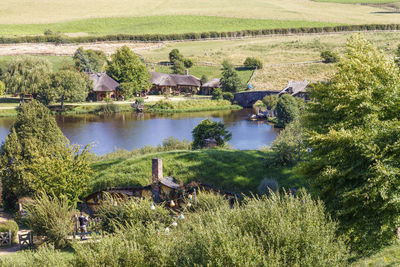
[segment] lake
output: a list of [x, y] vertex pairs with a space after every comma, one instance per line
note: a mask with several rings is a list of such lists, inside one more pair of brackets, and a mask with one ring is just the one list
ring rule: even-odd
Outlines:
[[[228, 142], [233, 148], [242, 150], [255, 149], [268, 145], [275, 139], [278, 131], [264, 121], [251, 121], [247, 120], [249, 114], [255, 113], [253, 109], [244, 109], [233, 111], [220, 111], [188, 113], [168, 114], [139, 114], [132, 112], [127, 112], [108, 115], [95, 115], [91, 114], [77, 115], [64, 115], [56, 116], [57, 123], [66, 137], [74, 144], [78, 144], [85, 145], [89, 143], [93, 143], [92, 152], [101, 155], [114, 151], [116, 149], [125, 149], [130, 150], [148, 145], [155, 146], [162, 143], [162, 140], [170, 136], [180, 139], [192, 140], [191, 132], [194, 127], [204, 119], [209, 118], [214, 121], [222, 121], [232, 134], [232, 139]], [[4, 141], [16, 117], [0, 118], [0, 143]]]

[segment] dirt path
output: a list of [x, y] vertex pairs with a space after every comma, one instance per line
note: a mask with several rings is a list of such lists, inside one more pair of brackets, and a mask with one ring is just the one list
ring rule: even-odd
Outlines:
[[0, 56], [27, 55], [44, 55], [67, 56], [72, 56], [78, 47], [82, 47], [85, 49], [93, 49], [100, 50], [104, 51], [107, 55], [111, 55], [114, 51], [121, 47], [125, 45], [129, 47], [134, 51], [138, 51], [150, 49], [155, 49], [163, 47], [165, 43], [155, 43], [133, 42], [101, 42], [97, 43], [69, 44], [57, 45], [49, 43], [38, 43], [6, 44], [0, 44]]

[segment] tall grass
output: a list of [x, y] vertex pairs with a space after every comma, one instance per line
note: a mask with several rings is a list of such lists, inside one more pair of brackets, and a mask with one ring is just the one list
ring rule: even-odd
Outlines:
[[[158, 224], [135, 224], [124, 228], [116, 234], [105, 238], [96, 243], [72, 245], [76, 252], [76, 266], [238, 266], [345, 266], [347, 262], [347, 252], [343, 242], [335, 236], [336, 224], [326, 217], [322, 203], [313, 201], [309, 195], [302, 193], [297, 197], [273, 195], [269, 198], [245, 198], [244, 203], [230, 208], [225, 199], [218, 197], [208, 197], [210, 209], [205, 209], [192, 213], [186, 213], [185, 219], [179, 220], [177, 228], [171, 227], [168, 233]], [[150, 210], [146, 205], [141, 208]]]

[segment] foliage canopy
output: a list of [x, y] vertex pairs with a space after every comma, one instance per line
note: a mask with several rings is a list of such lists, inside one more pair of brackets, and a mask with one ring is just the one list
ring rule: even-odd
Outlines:
[[224, 146], [225, 142], [231, 140], [231, 133], [226, 130], [225, 125], [221, 122], [214, 122], [209, 119], [206, 119], [201, 122], [194, 128], [192, 132], [193, 138], [193, 146], [192, 144], [193, 149], [198, 149], [206, 146], [204, 143], [205, 139], [215, 139], [217, 143], [217, 146]]

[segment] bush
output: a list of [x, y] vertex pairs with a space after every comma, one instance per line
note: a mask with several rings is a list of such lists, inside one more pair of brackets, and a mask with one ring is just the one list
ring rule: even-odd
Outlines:
[[[194, 265], [203, 266], [346, 266], [348, 255], [342, 241], [335, 236], [336, 224], [326, 217], [324, 207], [320, 201], [316, 202], [307, 194], [300, 192], [297, 197], [273, 194], [269, 197], [253, 198], [245, 197], [242, 205], [231, 208], [226, 200], [221, 196], [204, 193], [199, 194], [197, 212], [193, 213], [186, 212], [184, 220], [178, 220], [178, 227], [171, 226], [168, 233], [158, 225], [150, 224], [146, 225], [140, 224], [128, 226], [114, 235], [106, 237], [97, 242], [93, 242], [86, 244], [75, 243], [76, 258], [75, 266], [190, 266]], [[209, 204], [203, 203], [205, 199]]]
[[225, 142], [230, 140], [232, 136], [230, 132], [226, 130], [225, 125], [221, 122], [214, 122], [209, 119], [205, 119], [198, 124], [192, 131], [193, 141], [193, 149], [197, 149], [205, 147], [204, 143], [205, 139], [213, 139], [216, 141], [217, 145], [221, 147], [225, 145]]
[[215, 88], [212, 93], [212, 100], [222, 100], [223, 98], [223, 93], [221, 89], [219, 88]]
[[260, 183], [260, 184], [257, 189], [260, 195], [264, 195], [268, 194], [272, 191], [273, 192], [278, 192], [279, 188], [279, 185], [276, 179], [270, 179], [264, 178]]
[[329, 50], [324, 50], [326, 51], [321, 52], [321, 58], [322, 58], [324, 63], [334, 63], [338, 62], [339, 58], [339, 56], [338, 54], [334, 52]]
[[298, 105], [294, 97], [288, 94], [283, 94], [279, 99], [276, 107], [277, 127], [282, 127], [284, 128], [287, 124], [296, 119], [299, 115], [299, 110]]
[[120, 112], [120, 106], [112, 102], [107, 101], [107, 103], [100, 106], [96, 111], [96, 112], [101, 113], [107, 114], [111, 114]]
[[185, 67], [187, 68], [191, 68], [193, 65], [193, 61], [191, 59], [185, 58], [183, 61]]
[[11, 232], [12, 242], [13, 244], [17, 244], [18, 242], [18, 232], [19, 228], [17, 223], [16, 222], [12, 220], [7, 220], [9, 221], [1, 222], [0, 223], [0, 232], [6, 232], [10, 231]]
[[245, 67], [251, 69], [262, 69], [263, 67], [263, 65], [260, 59], [252, 57], [247, 57], [243, 64], [244, 64]]
[[69, 204], [67, 199], [63, 196], [59, 197], [54, 196], [50, 197], [44, 192], [40, 192], [33, 201], [27, 203], [25, 208], [28, 213], [26, 219], [29, 228], [33, 230], [34, 234], [44, 236], [48, 242], [59, 248], [65, 247], [68, 243], [67, 238], [74, 230], [74, 226], [75, 222], [73, 216], [76, 212]]
[[169, 101], [160, 100], [156, 102], [152, 107], [152, 109], [166, 110], [170, 110], [174, 109], [174, 108], [173, 104]]
[[125, 199], [119, 199], [113, 198], [107, 194], [106, 199], [96, 211], [96, 215], [95, 216], [102, 219], [103, 230], [113, 233], [126, 226], [133, 225], [144, 224], [144, 225], [157, 223], [156, 224], [166, 225], [172, 222], [168, 211], [159, 205], [155, 205], [155, 210], [151, 210], [152, 200], [148, 199], [135, 198]]
[[187, 140], [182, 140], [182, 141], [174, 137], [170, 136], [162, 141], [162, 151], [182, 150], [190, 150], [191, 148], [191, 142]]
[[231, 102], [232, 103], [234, 99], [234, 97], [233, 93], [229, 92], [224, 92], [223, 95], [223, 99]]

